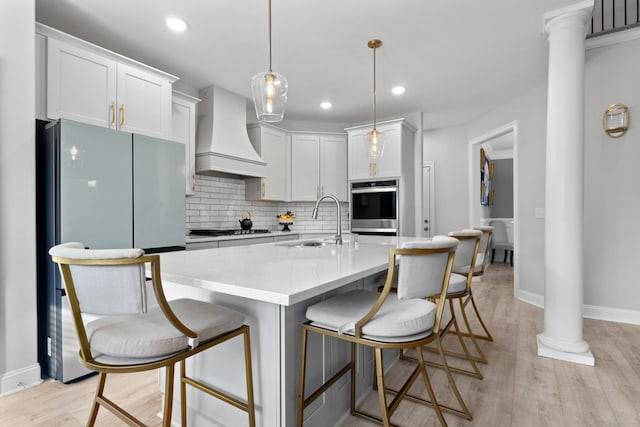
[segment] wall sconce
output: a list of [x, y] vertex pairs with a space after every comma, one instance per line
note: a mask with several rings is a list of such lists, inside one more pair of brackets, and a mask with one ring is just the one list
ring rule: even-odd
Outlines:
[[604, 132], [610, 137], [614, 138], [618, 138], [625, 134], [629, 126], [629, 110], [624, 104], [611, 104], [606, 110], [603, 115], [603, 120], [602, 124]]

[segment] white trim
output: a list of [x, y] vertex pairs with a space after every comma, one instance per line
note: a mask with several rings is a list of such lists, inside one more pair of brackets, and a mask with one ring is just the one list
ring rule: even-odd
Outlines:
[[37, 385], [42, 383], [40, 366], [38, 363], [15, 370], [0, 375], [0, 397]]
[[633, 27], [635, 28], [626, 29], [614, 32], [608, 34], [595, 36], [591, 38], [586, 39], [585, 44], [585, 50], [588, 50], [613, 45], [630, 41], [640, 39], [640, 27]]
[[544, 309], [544, 296], [519, 289], [515, 297], [519, 300], [537, 307], [543, 309]]
[[[632, 310], [619, 308], [599, 306], [584, 304], [583, 307], [583, 318], [629, 324], [636, 325], [640, 325], [640, 310]], [[520, 289], [515, 298], [519, 300], [537, 307], [544, 309], [544, 296], [526, 291]]]
[[623, 309], [619, 308], [597, 306], [584, 304], [583, 309], [583, 317], [592, 319], [610, 321], [621, 323], [640, 325], [640, 311], [636, 310]]
[[[432, 236], [436, 229], [435, 210], [435, 166], [434, 161], [427, 161], [422, 164], [421, 174], [424, 174], [426, 169], [428, 168], [430, 180], [429, 181], [429, 219], [430, 223], [428, 224], [429, 228], [428, 236]], [[424, 221], [424, 215], [421, 216], [423, 217], [419, 219], [420, 227], [417, 231], [416, 235], [420, 235], [424, 226], [423, 219]], [[424, 190], [421, 193], [421, 201], [424, 194]], [[420, 211], [422, 211], [422, 202]]]

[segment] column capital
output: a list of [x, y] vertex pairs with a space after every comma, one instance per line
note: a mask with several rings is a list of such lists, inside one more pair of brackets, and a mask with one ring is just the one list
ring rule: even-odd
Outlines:
[[589, 19], [591, 18], [594, 6], [594, 0], [585, 0], [566, 7], [549, 11], [544, 14], [544, 28], [546, 33], [549, 34], [559, 29], [565, 28], [577, 25], [581, 28], [586, 28]]

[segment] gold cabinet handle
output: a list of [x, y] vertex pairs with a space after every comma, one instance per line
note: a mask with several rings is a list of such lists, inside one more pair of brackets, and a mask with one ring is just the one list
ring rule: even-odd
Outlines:
[[266, 193], [266, 184], [264, 183], [262, 183], [262, 196], [264, 197]]
[[374, 162], [373, 166], [374, 168], [374, 176], [377, 176], [377, 162]]
[[121, 128], [124, 127], [125, 123], [125, 109], [124, 104], [121, 104], [120, 111], [120, 126]]
[[116, 114], [116, 105], [114, 100], [111, 105], [111, 126], [114, 127], [116, 118], [115, 116]]
[[196, 176], [194, 172], [192, 175], [192, 191], [195, 192], [196, 180]]
[[369, 175], [372, 176], [372, 164], [373, 163], [369, 162]]

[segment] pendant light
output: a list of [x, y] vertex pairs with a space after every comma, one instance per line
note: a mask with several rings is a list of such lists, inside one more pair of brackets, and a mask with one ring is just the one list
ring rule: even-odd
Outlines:
[[376, 129], [376, 49], [382, 45], [382, 41], [375, 39], [368, 41], [368, 47], [373, 49], [373, 129], [366, 134], [366, 152], [369, 158], [374, 162], [383, 155], [384, 146], [386, 137], [384, 133], [380, 132]]
[[282, 75], [272, 71], [271, 38], [271, 0], [269, 0], [269, 42], [268, 46], [269, 60], [269, 67], [268, 71], [258, 73], [253, 77], [251, 82], [253, 99], [258, 120], [265, 122], [278, 122], [282, 120], [284, 115], [284, 110], [287, 98], [288, 84], [286, 78]]

